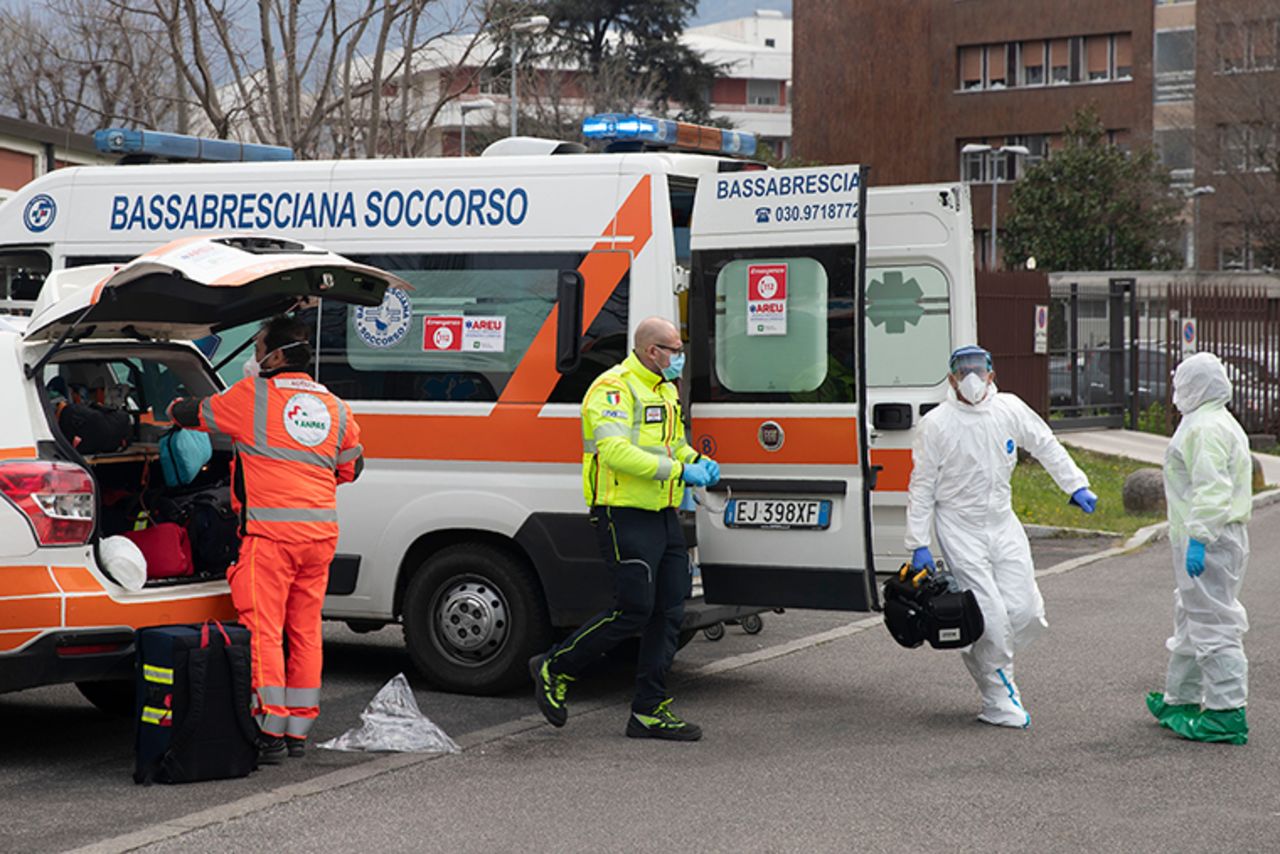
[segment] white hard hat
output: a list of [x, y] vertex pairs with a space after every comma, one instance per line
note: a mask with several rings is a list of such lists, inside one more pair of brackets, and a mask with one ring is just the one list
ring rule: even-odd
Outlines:
[[98, 550], [105, 571], [115, 582], [129, 590], [136, 591], [144, 587], [147, 577], [147, 566], [145, 557], [137, 545], [126, 537], [120, 536], [110, 536], [100, 542]]

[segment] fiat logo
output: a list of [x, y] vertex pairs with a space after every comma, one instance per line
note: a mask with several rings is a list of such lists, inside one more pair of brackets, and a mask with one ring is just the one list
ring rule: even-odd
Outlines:
[[758, 433], [758, 440], [760, 444], [766, 451], [773, 452], [777, 451], [784, 445], [785, 435], [783, 428], [775, 421], [766, 421], [759, 426]]

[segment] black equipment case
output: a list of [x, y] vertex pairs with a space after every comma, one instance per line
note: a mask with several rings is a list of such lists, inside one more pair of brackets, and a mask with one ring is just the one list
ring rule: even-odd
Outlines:
[[251, 678], [249, 632], [242, 626], [211, 621], [201, 625], [178, 625], [143, 628], [137, 632], [137, 714], [135, 783], [184, 783], [246, 776], [257, 767], [257, 727], [251, 713]]

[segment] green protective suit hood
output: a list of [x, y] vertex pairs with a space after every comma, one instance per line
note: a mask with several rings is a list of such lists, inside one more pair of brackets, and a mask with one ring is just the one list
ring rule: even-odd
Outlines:
[[1173, 403], [1182, 415], [1186, 415], [1209, 403], [1227, 405], [1232, 399], [1233, 389], [1224, 365], [1216, 355], [1209, 353], [1199, 353], [1188, 357], [1179, 364], [1174, 375]]

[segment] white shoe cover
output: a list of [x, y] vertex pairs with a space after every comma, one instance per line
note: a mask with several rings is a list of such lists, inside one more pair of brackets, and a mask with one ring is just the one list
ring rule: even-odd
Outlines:
[[1030, 727], [1031, 721], [1029, 713], [1020, 708], [992, 708], [984, 707], [977, 717], [979, 721], [988, 724], [1012, 728], [1025, 729]]

